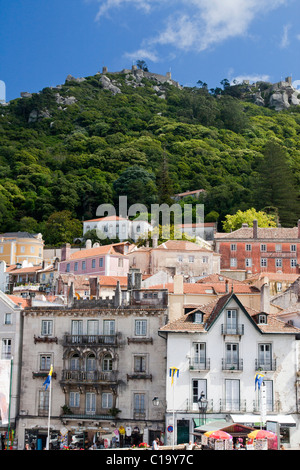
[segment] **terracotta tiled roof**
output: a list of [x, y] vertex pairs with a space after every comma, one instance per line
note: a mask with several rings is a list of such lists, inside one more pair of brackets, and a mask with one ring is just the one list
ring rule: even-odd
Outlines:
[[[206, 332], [212, 325], [214, 321], [222, 311], [227, 303], [231, 298], [233, 294], [230, 293], [215, 300], [205, 305], [200, 305], [192, 311], [176, 320], [167, 324], [160, 329], [160, 331], [171, 332], [188, 332], [192, 333], [199, 332]], [[300, 329], [293, 326], [277, 318], [276, 314], [267, 314], [267, 324], [256, 323], [255, 318], [260, 312], [257, 311], [248, 307], [243, 306], [244, 309], [255, 323], [257, 328], [263, 333], [281, 333], [298, 334], [300, 333]], [[203, 312], [203, 323], [193, 323], [193, 314], [197, 311]]]
[[157, 250], [186, 251], [212, 251], [212, 249], [209, 249], [205, 247], [189, 241], [183, 240], [168, 240], [167, 242], [160, 244], [157, 248], [153, 248], [153, 250]]
[[120, 282], [120, 286], [127, 286], [128, 281], [127, 276], [99, 276], [99, 281], [100, 287], [103, 286], [116, 286], [118, 281]]
[[124, 221], [128, 220], [128, 219], [117, 216], [108, 216], [100, 218], [99, 218], [87, 220], [84, 221], [84, 223], [91, 222], [97, 222], [113, 221], [117, 221], [121, 220]]
[[69, 260], [83, 259], [89, 257], [97, 256], [99, 255], [112, 254], [114, 255], [125, 256], [120, 253], [116, 251], [112, 245], [105, 245], [103, 246], [85, 249], [75, 252], [70, 255]]
[[[197, 283], [183, 283], [183, 294], [207, 294], [212, 293], [218, 295], [222, 295], [226, 293], [226, 287], [225, 282]], [[251, 294], [260, 292], [258, 288], [245, 284], [237, 282], [238, 283], [233, 283], [233, 289], [235, 293], [240, 294], [247, 293]], [[150, 288], [161, 289], [163, 288], [168, 289], [169, 293], [174, 293], [174, 283], [167, 283], [153, 286]], [[228, 285], [229, 290], [231, 290], [232, 284]]]
[[15, 269], [10, 271], [10, 274], [19, 274], [34, 273], [42, 270], [42, 266], [31, 266], [33, 267], [15, 268]]
[[[275, 227], [263, 228], [257, 227], [257, 239], [298, 239], [298, 227], [289, 228]], [[253, 239], [253, 227], [243, 227], [239, 229], [229, 233], [221, 233], [219, 232], [215, 234], [215, 240], [222, 239]]]
[[30, 299], [24, 299], [24, 298], [20, 296], [21, 297], [14, 295], [7, 295], [10, 299], [11, 300], [17, 305], [21, 304], [21, 307], [24, 308], [29, 307], [30, 305]]

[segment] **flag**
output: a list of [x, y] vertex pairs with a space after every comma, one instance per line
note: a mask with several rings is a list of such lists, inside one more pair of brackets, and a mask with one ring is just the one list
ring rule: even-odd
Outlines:
[[53, 371], [53, 366], [51, 365], [50, 371], [44, 383], [42, 384], [46, 386], [45, 390], [47, 390], [48, 386], [50, 385]]
[[255, 376], [255, 390], [256, 390], [257, 385], [259, 390], [263, 381], [264, 375], [260, 373], [257, 373]]
[[174, 377], [176, 374], [178, 378], [179, 376], [179, 369], [174, 367], [173, 367], [171, 368], [170, 369], [170, 377], [172, 378], [171, 385], [173, 385], [174, 381]]

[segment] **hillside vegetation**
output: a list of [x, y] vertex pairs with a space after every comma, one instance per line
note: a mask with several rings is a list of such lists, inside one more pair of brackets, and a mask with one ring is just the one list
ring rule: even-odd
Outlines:
[[[300, 105], [280, 112], [254, 104], [243, 95], [243, 100], [235, 95], [236, 88], [228, 86], [209, 91], [205, 85], [181, 89], [167, 83], [160, 85], [150, 79], [144, 78], [138, 84], [130, 77], [120, 74], [106, 74], [117, 90], [104, 89], [100, 73], [80, 81], [70, 79], [56, 89], [47, 88], [28, 97], [11, 101], [8, 106], [0, 106], [0, 232], [21, 230], [42, 231], [47, 243], [59, 243], [80, 234], [82, 220], [94, 217], [99, 204], [110, 203], [117, 204], [119, 194], [127, 194], [129, 204], [140, 202], [149, 206], [155, 202], [167, 202], [172, 194], [201, 188], [207, 190], [204, 197], [205, 213], [208, 218], [217, 211], [219, 224], [229, 214], [253, 207], [277, 212], [282, 226], [293, 226], [300, 217], [299, 207], [300, 169]], [[59, 240], [52, 237], [49, 228], [59, 216], [71, 226], [62, 233]]]

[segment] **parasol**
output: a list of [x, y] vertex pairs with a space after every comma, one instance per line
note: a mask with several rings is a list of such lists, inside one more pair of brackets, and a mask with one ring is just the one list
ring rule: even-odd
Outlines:
[[203, 434], [206, 436], [213, 439], [222, 439], [226, 440], [228, 439], [232, 439], [232, 436], [228, 433], [224, 431], [220, 430], [216, 430], [218, 431], [209, 431]]
[[269, 439], [278, 437], [273, 433], [269, 431], [263, 430], [255, 430], [248, 434], [248, 436], [249, 438], [254, 439]]

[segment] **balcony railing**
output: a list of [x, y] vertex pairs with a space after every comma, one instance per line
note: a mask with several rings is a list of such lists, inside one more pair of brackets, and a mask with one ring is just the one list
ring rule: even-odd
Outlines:
[[117, 344], [118, 335], [95, 335], [84, 334], [80, 335], [65, 335], [64, 340], [64, 346], [78, 345], [81, 346], [100, 346], [105, 345], [116, 346]]
[[117, 377], [118, 371], [113, 371], [105, 372], [96, 370], [94, 371], [70, 370], [62, 370], [62, 382], [66, 383], [80, 383], [84, 384], [91, 383], [101, 383], [106, 382], [104, 383], [110, 382], [109, 383], [117, 381]]
[[221, 334], [224, 335], [244, 335], [244, 324], [239, 324], [234, 326], [223, 324], [221, 326]]
[[274, 360], [262, 360], [256, 359], [255, 362], [255, 370], [271, 371], [275, 371], [276, 369], [276, 359]]
[[205, 358], [205, 359], [202, 360], [201, 358], [191, 358], [189, 362], [189, 368], [190, 370], [203, 371], [210, 370], [210, 359]]
[[243, 360], [241, 359], [234, 361], [229, 361], [223, 358], [222, 361], [222, 370], [235, 370], [242, 371], [243, 369]]

